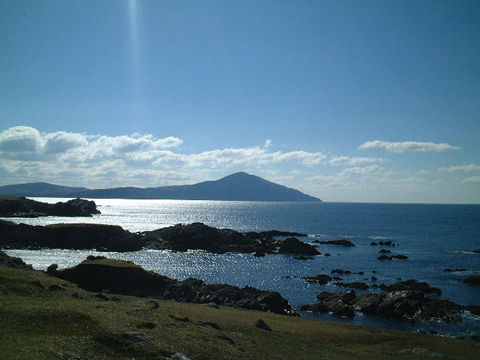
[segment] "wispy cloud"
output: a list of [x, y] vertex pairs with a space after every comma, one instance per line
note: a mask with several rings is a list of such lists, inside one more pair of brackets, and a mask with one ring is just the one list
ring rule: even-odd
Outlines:
[[376, 173], [382, 169], [382, 167], [378, 165], [369, 165], [371, 166], [359, 167], [354, 167], [348, 168], [342, 171], [339, 175], [342, 177], [346, 177], [354, 175], [369, 175], [375, 173]]
[[355, 166], [370, 163], [381, 163], [385, 161], [386, 160], [381, 158], [361, 157], [338, 156], [334, 157], [332, 157], [328, 162], [330, 165], [335, 166]]
[[438, 171], [443, 172], [447, 172], [451, 173], [458, 172], [465, 172], [480, 171], [480, 166], [475, 164], [467, 164], [469, 165], [464, 165], [445, 167], [439, 168]]
[[387, 151], [396, 153], [413, 152], [440, 152], [448, 150], [457, 150], [460, 148], [446, 143], [420, 142], [418, 141], [392, 142], [389, 142], [377, 140], [365, 142], [358, 147], [360, 149], [383, 148]]
[[480, 183], [480, 176], [471, 176], [473, 177], [469, 177], [462, 180], [462, 183]]

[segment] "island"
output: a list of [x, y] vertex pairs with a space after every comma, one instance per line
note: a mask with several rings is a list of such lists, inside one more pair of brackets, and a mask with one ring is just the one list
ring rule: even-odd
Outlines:
[[35, 183], [0, 186], [0, 195], [37, 197], [100, 198], [147, 199], [207, 200], [240, 201], [300, 202], [322, 202], [318, 198], [305, 194], [295, 189], [271, 182], [260, 177], [242, 172], [238, 172], [215, 181], [206, 181], [191, 185], [178, 185], [142, 188], [134, 187], [125, 187], [101, 189], [73, 188], [45, 183]]
[[31, 217], [54, 216], [77, 217], [90, 217], [94, 214], [100, 214], [100, 212], [97, 208], [95, 203], [96, 202], [77, 198], [64, 202], [58, 202], [54, 204], [46, 203], [28, 199], [24, 197], [4, 196], [0, 196], [0, 217]]

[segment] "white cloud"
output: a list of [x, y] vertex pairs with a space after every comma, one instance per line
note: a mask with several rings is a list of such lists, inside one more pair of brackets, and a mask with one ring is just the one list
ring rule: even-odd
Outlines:
[[473, 177], [469, 177], [462, 180], [462, 183], [480, 183], [480, 176], [471, 176]]
[[396, 142], [389, 142], [377, 140], [365, 142], [358, 147], [359, 149], [382, 148], [390, 152], [401, 153], [409, 151], [420, 152], [439, 152], [449, 150], [456, 150], [460, 148], [446, 143], [420, 142], [416, 141]]
[[437, 169], [441, 172], [450, 172], [450, 173], [462, 171], [463, 172], [465, 172], [480, 171], [480, 165], [470, 164], [468, 165], [463, 165], [447, 167], [444, 167]]
[[54, 133], [48, 134], [44, 137], [45, 141], [44, 146], [44, 152], [47, 154], [54, 154], [63, 153], [73, 148], [87, 145], [87, 140], [85, 135], [76, 133], [71, 133], [60, 131]]
[[9, 128], [0, 133], [0, 152], [5, 153], [15, 154], [20, 153], [29, 153], [38, 151], [43, 145], [43, 140], [41, 135], [39, 131], [33, 128], [25, 126], [17, 126], [15, 127]]
[[[137, 180], [147, 178], [148, 171], [158, 174], [168, 171], [172, 174], [183, 173], [176, 179], [191, 178], [195, 174], [196, 179], [209, 179], [214, 172], [220, 172], [222, 176], [225, 169], [245, 170], [251, 168], [262, 170], [280, 168], [282, 164], [297, 166], [312, 167], [323, 163], [327, 156], [322, 153], [299, 150], [293, 151], [269, 151], [270, 140], [266, 140], [265, 147], [256, 146], [239, 148], [214, 149], [196, 153], [183, 153], [178, 147], [183, 143], [182, 139], [172, 136], [158, 138], [150, 134], [138, 134], [117, 136], [91, 135], [60, 131], [44, 134], [31, 127], [14, 127], [0, 133], [0, 158], [4, 169], [10, 174], [9, 178], [19, 177], [16, 182], [37, 181], [59, 182], [62, 178], [68, 180], [66, 184], [93, 186], [100, 184], [126, 184], [132, 179]], [[285, 176], [288, 170], [279, 172], [279, 176]]]
[[329, 160], [329, 164], [333, 166], [353, 166], [365, 164], [370, 163], [381, 163], [385, 161], [385, 160], [381, 158], [361, 157], [360, 157], [338, 156], [337, 157], [333, 157]]
[[348, 168], [344, 170], [340, 173], [340, 176], [345, 177], [351, 176], [354, 175], [369, 175], [377, 172], [381, 170], [382, 168], [381, 166], [377, 165], [369, 165], [371, 166], [361, 167], [356, 167]]
[[268, 139], [265, 141], [264, 148], [269, 148], [271, 146], [272, 142], [270, 139]]

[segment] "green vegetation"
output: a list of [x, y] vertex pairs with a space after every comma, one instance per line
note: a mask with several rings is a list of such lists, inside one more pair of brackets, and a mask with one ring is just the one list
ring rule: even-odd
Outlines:
[[[246, 310], [212, 307], [201, 305], [106, 294], [108, 301], [63, 280], [47, 275], [43, 272], [0, 265], [0, 345], [1, 359], [166, 359], [179, 352], [194, 360], [205, 359], [361, 359], [425, 359], [440, 354], [446, 359], [477, 359], [480, 349], [480, 342], [366, 327], [348, 324], [304, 319]], [[260, 330], [255, 325], [260, 317], [273, 331]], [[110, 260], [108, 265], [115, 266]]]

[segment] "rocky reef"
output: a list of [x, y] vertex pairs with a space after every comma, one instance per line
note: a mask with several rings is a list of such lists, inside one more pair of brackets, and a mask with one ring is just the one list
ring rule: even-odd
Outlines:
[[329, 312], [336, 316], [355, 317], [355, 310], [367, 314], [391, 319], [415, 321], [428, 320], [435, 318], [446, 322], [461, 321], [461, 311], [466, 310], [465, 307], [447, 300], [442, 300], [431, 296], [441, 294], [441, 290], [437, 288], [429, 286], [427, 283], [414, 280], [409, 280], [388, 286], [385, 285], [378, 287], [387, 293], [377, 293], [369, 292], [358, 295], [352, 290], [348, 291], [330, 292], [322, 292], [317, 295], [318, 303], [300, 306], [300, 310], [315, 312]]
[[[284, 232], [276, 230], [263, 232], [251, 232], [243, 233], [230, 229], [220, 229], [208, 226], [202, 223], [194, 223], [190, 224], [180, 224], [152, 231], [142, 233], [147, 248], [163, 249], [169, 249], [177, 251], [198, 250], [203, 250], [214, 253], [238, 252], [243, 253], [254, 253], [258, 256], [268, 253], [273, 254], [273, 253], [297, 255], [316, 255], [320, 254], [313, 246], [303, 242], [292, 236], [300, 236], [304, 236], [304, 234]], [[291, 236], [284, 240], [276, 240], [273, 236]]]
[[52, 204], [35, 201], [24, 197], [20, 197], [0, 196], [0, 217], [29, 217], [52, 216], [85, 217], [89, 217], [93, 214], [100, 214], [100, 212], [97, 208], [95, 202], [82, 199], [73, 199], [66, 202], [59, 202]]
[[286, 315], [297, 315], [289, 303], [277, 292], [260, 290], [249, 286], [242, 288], [225, 284], [205, 284], [202, 280], [190, 278], [183, 281], [172, 279], [144, 269], [137, 265], [127, 261], [108, 259], [104, 257], [89, 256], [86, 260], [74, 267], [58, 271], [55, 265], [50, 266], [47, 272], [52, 275], [69, 281], [88, 291], [145, 297], [151, 297], [166, 300], [172, 300], [182, 302], [211, 304], [269, 312]]
[[42, 249], [47, 248], [70, 249], [95, 249], [99, 251], [136, 251], [142, 249], [144, 243], [142, 237], [124, 230], [119, 226], [92, 224], [59, 224], [43, 226], [34, 226], [23, 224], [16, 224], [12, 222], [0, 220], [0, 248], [9, 249]]

